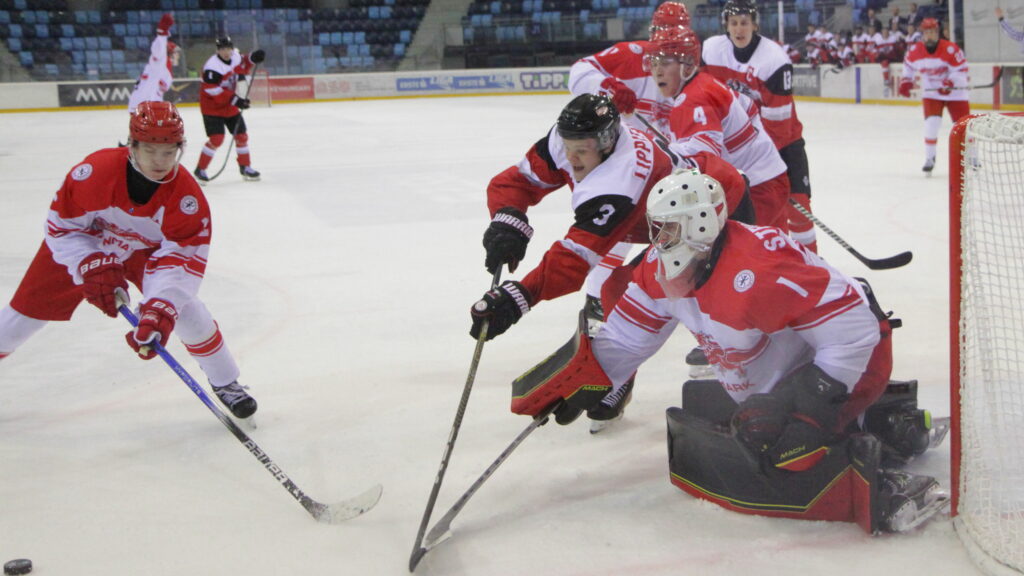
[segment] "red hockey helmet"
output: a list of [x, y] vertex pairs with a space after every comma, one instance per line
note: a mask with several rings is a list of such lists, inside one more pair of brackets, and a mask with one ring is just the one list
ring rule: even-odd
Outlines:
[[649, 31], [652, 38], [655, 32], [659, 30], [677, 27], [689, 27], [691, 22], [691, 18], [685, 5], [680, 2], [669, 1], [659, 5], [653, 14]]
[[130, 120], [130, 137], [137, 142], [182, 144], [185, 140], [183, 120], [172, 103], [168, 102], [145, 101], [138, 105]]
[[686, 66], [698, 67], [701, 61], [701, 42], [697, 34], [687, 27], [680, 26], [655, 31], [652, 35], [650, 52], [645, 55], [644, 64], [647, 71], [651, 69], [652, 59], [671, 58]]
[[922, 20], [919, 29], [922, 31], [929, 29], [939, 30], [939, 24], [937, 19], [929, 17]]

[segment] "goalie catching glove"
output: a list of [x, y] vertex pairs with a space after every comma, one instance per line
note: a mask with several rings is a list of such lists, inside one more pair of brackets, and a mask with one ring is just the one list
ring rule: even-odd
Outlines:
[[522, 317], [530, 309], [532, 298], [529, 293], [518, 281], [506, 281], [489, 291], [471, 308], [472, 325], [470, 335], [477, 340], [486, 322], [486, 340], [490, 340], [506, 331]]
[[732, 415], [731, 426], [735, 437], [744, 447], [760, 459], [763, 465], [796, 472], [810, 469], [828, 453], [827, 443], [833, 439], [839, 413], [849, 396], [845, 384], [832, 378], [811, 362], [778, 383], [770, 394], [753, 394], [741, 403]]
[[157, 354], [155, 348], [152, 344], [156, 342], [166, 346], [170, 335], [173, 331], [178, 315], [177, 311], [171, 303], [162, 299], [153, 298], [141, 305], [139, 312], [139, 321], [136, 328], [126, 334], [126, 340], [130, 347], [138, 353], [141, 358], [148, 360], [154, 358]]
[[527, 215], [514, 207], [503, 207], [496, 212], [483, 237], [483, 245], [486, 251], [485, 268], [492, 274], [504, 264], [507, 264], [510, 272], [514, 272], [525, 255], [527, 246], [533, 234], [533, 228], [529, 225]]
[[105, 314], [111, 317], [116, 317], [118, 312], [118, 304], [116, 294], [118, 289], [127, 291], [128, 287], [125, 277], [125, 270], [121, 261], [117, 256], [100, 252], [96, 252], [83, 259], [79, 266], [79, 273], [83, 280], [83, 296], [91, 304], [97, 307]]

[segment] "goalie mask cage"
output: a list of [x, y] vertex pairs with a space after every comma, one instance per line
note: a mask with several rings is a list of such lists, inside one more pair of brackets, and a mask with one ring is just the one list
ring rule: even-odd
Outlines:
[[974, 562], [989, 575], [1024, 575], [1024, 113], [973, 115], [955, 125], [950, 137], [950, 356], [952, 435], [952, 474], [954, 527]]

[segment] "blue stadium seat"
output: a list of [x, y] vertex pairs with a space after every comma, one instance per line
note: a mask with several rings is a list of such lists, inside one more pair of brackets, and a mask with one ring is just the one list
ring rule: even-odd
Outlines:
[[26, 11], [21, 14], [21, 19], [23, 24], [36, 24], [35, 11]]
[[10, 17], [10, 13], [6, 10], [0, 10], [0, 24], [10, 24], [11, 21]]
[[110, 37], [106, 36], [99, 37], [99, 48], [102, 50], [112, 50], [112, 41]]
[[63, 37], [59, 39], [61, 51], [70, 52], [73, 50], [73, 43], [71, 38]]
[[76, 37], [72, 39], [73, 44], [73, 48], [80, 51], [85, 49], [85, 39], [80, 37]]
[[330, 35], [330, 45], [339, 45], [343, 44], [342, 38], [343, 34], [340, 32], [331, 32]]
[[22, 27], [18, 24], [11, 24], [9, 27], [9, 36], [12, 38], [23, 38]]
[[364, 44], [366, 41], [366, 33], [362, 31], [358, 31], [354, 33], [354, 42], [357, 44]]
[[88, 37], [84, 39], [85, 41], [85, 46], [87, 50], [99, 50], [99, 42], [98, 38], [94, 37]]
[[81, 64], [85, 62], [85, 55], [84, 51], [76, 50], [71, 53], [73, 63]]
[[18, 38], [8, 38], [7, 43], [8, 47], [11, 52], [18, 52], [22, 50], [22, 41]]
[[318, 33], [318, 43], [321, 45], [331, 45], [331, 37], [330, 33], [324, 32]]
[[399, 32], [399, 40], [403, 43], [407, 44], [411, 42], [412, 36], [412, 32], [406, 29]]
[[32, 68], [34, 65], [34, 59], [32, 53], [25, 51], [20, 51], [19, 54], [19, 60], [22, 66], [26, 68]]
[[131, 36], [140, 36], [140, 25], [136, 23], [128, 23], [125, 28], [126, 30], [126, 35]]
[[73, 25], [69, 24], [60, 24], [61, 35], [65, 37], [71, 37], [75, 36], [75, 29]]
[[404, 56], [405, 52], [405, 44], [401, 43], [395, 43], [393, 47], [393, 51], [394, 55], [400, 57]]
[[27, 5], [25, 0], [14, 0], [14, 8], [18, 10], [25, 10], [27, 9]]
[[126, 19], [127, 23], [132, 24], [137, 24], [139, 21], [139, 13], [136, 11], [127, 11], [126, 14]]
[[91, 24], [101, 24], [101, 16], [99, 10], [87, 10], [88, 18], [88, 22]]
[[370, 19], [377, 19], [381, 18], [380, 10], [380, 6], [370, 6], [368, 9], [368, 14]]
[[44, 67], [46, 71], [47, 75], [55, 77], [59, 76], [59, 70], [57, 65], [53, 63], [47, 63]]
[[119, 63], [123, 63], [126, 61], [124, 51], [122, 50], [113, 50], [111, 54], [112, 54], [112, 60], [116, 63], [121, 62]]

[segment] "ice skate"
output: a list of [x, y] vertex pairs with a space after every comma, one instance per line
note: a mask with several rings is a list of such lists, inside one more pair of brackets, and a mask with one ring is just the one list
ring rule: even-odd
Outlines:
[[622, 417], [624, 409], [631, 401], [634, 379], [632, 378], [617, 390], [610, 393], [595, 407], [587, 410], [587, 414], [591, 421], [590, 433], [595, 434], [603, 430]]
[[927, 158], [922, 170], [928, 176], [930, 176], [934, 167], [937, 159], [933, 156]]
[[949, 431], [950, 422], [949, 418], [933, 418], [928, 410], [917, 408], [917, 380], [909, 381], [890, 381], [884, 395], [864, 412], [864, 430], [876, 436], [882, 442], [882, 455], [884, 460], [890, 463], [903, 464], [922, 454], [927, 450], [939, 446]]
[[912, 474], [901, 470], [884, 469], [879, 471], [879, 501], [882, 530], [888, 532], [906, 532], [920, 525], [942, 510], [949, 502], [949, 496], [932, 477]]
[[585, 303], [584, 312], [587, 322], [587, 330], [590, 338], [594, 338], [604, 323], [604, 313], [602, 304], [599, 298], [588, 295]]
[[211, 180], [205, 170], [197, 167], [193, 172], [193, 174], [197, 181], [200, 185], [204, 185]]
[[689, 375], [691, 379], [705, 379], [714, 377], [714, 371], [702, 349], [699, 346], [692, 349], [686, 356], [685, 361], [689, 367]]
[[218, 399], [227, 407], [236, 418], [245, 419], [253, 415], [257, 409], [257, 402], [250, 396], [245, 391], [244, 387], [240, 385], [236, 381], [221, 387], [213, 387], [213, 390]]
[[240, 166], [240, 172], [242, 176], [244, 181], [260, 181], [260, 172], [256, 171], [250, 166]]

